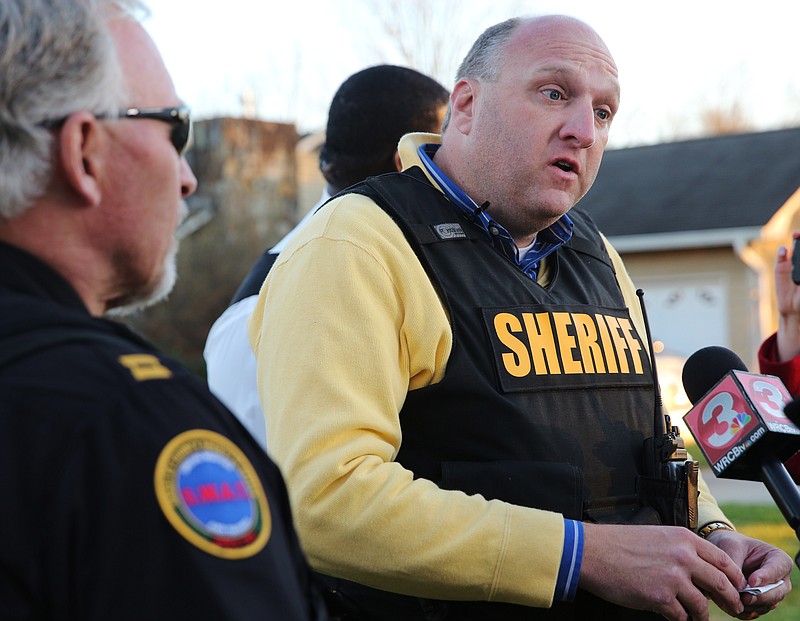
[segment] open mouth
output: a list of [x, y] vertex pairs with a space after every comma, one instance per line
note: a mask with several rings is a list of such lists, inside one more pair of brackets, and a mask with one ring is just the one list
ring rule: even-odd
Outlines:
[[573, 172], [574, 168], [573, 164], [565, 160], [558, 160], [553, 164], [563, 171], [568, 172]]

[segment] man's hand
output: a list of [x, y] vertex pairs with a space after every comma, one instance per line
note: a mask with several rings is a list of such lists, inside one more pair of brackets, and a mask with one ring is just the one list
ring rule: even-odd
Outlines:
[[754, 619], [772, 610], [788, 595], [792, 588], [788, 577], [792, 567], [792, 559], [781, 550], [763, 542], [733, 531], [718, 529], [709, 535], [708, 540], [729, 555], [735, 564], [741, 568], [749, 586], [761, 586], [778, 582], [783, 579], [783, 584], [759, 596], [741, 595], [745, 608], [741, 614], [737, 615], [739, 619]]
[[[655, 612], [672, 621], [709, 621], [707, 596], [714, 600], [722, 610], [735, 618], [745, 613], [745, 606], [737, 589], [745, 587], [746, 579], [738, 564], [727, 551], [681, 527], [584, 524], [584, 553], [579, 586], [597, 596], [622, 606]], [[776, 568], [758, 573], [763, 579], [781, 572]], [[736, 548], [737, 557], [746, 556], [745, 551], [732, 542], [727, 547]]]
[[[655, 612], [672, 621], [708, 621], [708, 597], [728, 614], [739, 619], [754, 619], [774, 609], [791, 591], [789, 577], [792, 567], [792, 559], [778, 548], [734, 531], [719, 529], [704, 540], [685, 528], [677, 527], [584, 524], [585, 539], [580, 581], [580, 587], [604, 599], [626, 607]], [[738, 593], [738, 589], [775, 583], [784, 580], [783, 584], [759, 596]]]

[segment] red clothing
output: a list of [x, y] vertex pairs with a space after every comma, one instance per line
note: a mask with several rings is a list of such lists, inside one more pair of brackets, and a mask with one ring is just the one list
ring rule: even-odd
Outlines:
[[772, 375], [779, 377], [787, 388], [791, 395], [796, 396], [800, 395], [800, 356], [794, 358], [785, 362], [778, 361], [776, 338], [775, 332], [763, 342], [758, 353], [758, 360], [761, 373]]
[[[759, 349], [758, 356], [759, 367], [761, 373], [777, 376], [784, 384], [792, 396], [797, 397], [800, 393], [800, 355], [788, 361], [782, 362], [778, 361], [776, 338], [776, 334], [773, 334], [764, 341]], [[786, 462], [786, 467], [796, 482], [800, 485], [800, 451]]]

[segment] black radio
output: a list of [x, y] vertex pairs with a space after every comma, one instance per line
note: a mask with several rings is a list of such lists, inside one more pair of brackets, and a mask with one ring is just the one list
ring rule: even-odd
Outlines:
[[663, 412], [663, 408], [649, 324], [643, 300], [644, 293], [640, 288], [636, 293], [639, 298], [644, 321], [651, 362], [655, 393], [654, 430], [653, 436], [644, 440], [645, 476], [653, 480], [661, 480], [672, 484], [665, 486], [681, 496], [677, 500], [681, 514], [675, 521], [692, 530], [696, 530], [698, 523], [698, 491], [699, 462], [690, 460], [678, 427], [671, 425], [670, 417]]

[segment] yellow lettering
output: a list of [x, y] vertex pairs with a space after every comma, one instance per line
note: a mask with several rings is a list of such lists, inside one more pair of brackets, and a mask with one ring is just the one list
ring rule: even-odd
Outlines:
[[567, 331], [567, 326], [572, 325], [572, 317], [569, 313], [563, 312], [554, 312], [553, 319], [555, 325], [564, 373], [569, 374], [579, 374], [583, 372], [583, 368], [580, 361], [574, 359], [573, 352], [576, 348], [576, 339]]
[[528, 337], [535, 373], [539, 375], [549, 374], [560, 374], [561, 371], [552, 330], [549, 319], [549, 314], [544, 312], [534, 315], [530, 313], [522, 313], [523, 320]]
[[172, 377], [172, 372], [166, 367], [162, 365], [160, 361], [156, 356], [148, 354], [130, 354], [121, 356], [117, 359], [121, 364], [129, 369], [135, 380], [139, 381], [143, 381], [155, 379], [167, 379]]
[[614, 346], [616, 351], [621, 373], [628, 373], [629, 371], [628, 358], [625, 352], [628, 348], [627, 342], [622, 335], [618, 319], [613, 316], [606, 316], [609, 326]]
[[531, 370], [531, 360], [523, 342], [511, 334], [511, 332], [522, 332], [522, 326], [518, 318], [510, 313], [498, 313], [494, 319], [494, 328], [499, 340], [514, 353], [503, 353], [501, 357], [505, 368], [509, 374], [515, 377], [522, 377], [529, 374]]
[[631, 357], [633, 362], [634, 368], [636, 374], [643, 374], [642, 355], [642, 347], [640, 342], [633, 333], [633, 327], [630, 321], [625, 318], [619, 319], [619, 324], [623, 332], [625, 338], [628, 344], [628, 348], [631, 353]]
[[[495, 333], [500, 342], [507, 350], [499, 355], [505, 371], [513, 377], [522, 378], [533, 373], [537, 375], [629, 373], [644, 374], [646, 350], [630, 318], [601, 314], [570, 313], [566, 311], [533, 313], [519, 312], [498, 312], [493, 319]], [[142, 373], [138, 366], [135, 373]], [[153, 373], [151, 368], [145, 373]]]
[[595, 317], [597, 321], [597, 325], [601, 340], [602, 348], [605, 353], [605, 359], [607, 363], [609, 373], [618, 373], [618, 367], [606, 320], [604, 315], [597, 314]]
[[575, 325], [578, 344], [586, 373], [605, 373], [606, 371], [602, 350], [598, 342], [598, 335], [596, 326], [591, 316], [587, 314], [575, 314], [573, 317], [573, 324]]

